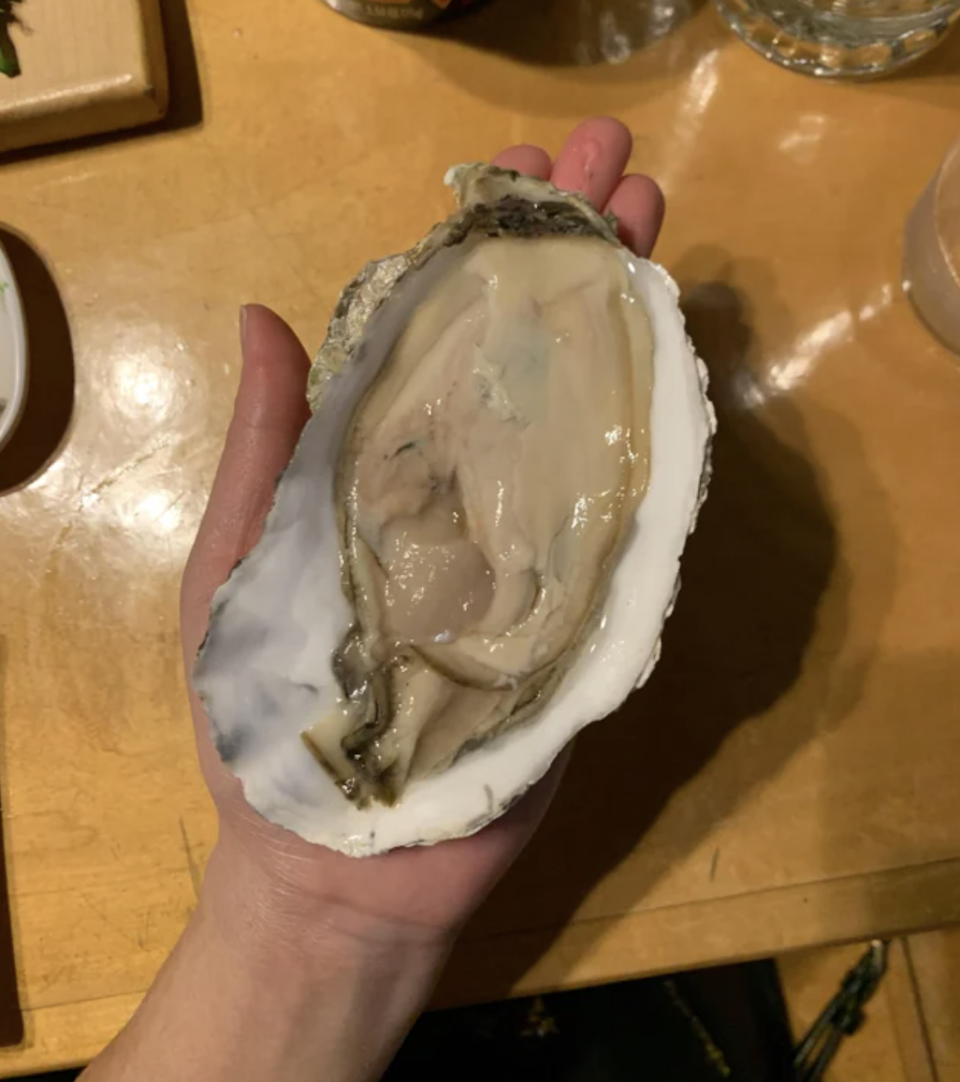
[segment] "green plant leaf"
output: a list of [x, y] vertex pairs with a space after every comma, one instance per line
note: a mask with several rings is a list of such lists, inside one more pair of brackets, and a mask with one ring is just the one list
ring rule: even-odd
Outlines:
[[15, 52], [9, 55], [0, 47], [0, 73], [8, 77], [12, 78], [17, 76], [21, 73], [18, 59]]
[[16, 47], [10, 36], [10, 26], [19, 22], [12, 6], [20, 0], [0, 0], [0, 74], [12, 78], [21, 74], [19, 59]]

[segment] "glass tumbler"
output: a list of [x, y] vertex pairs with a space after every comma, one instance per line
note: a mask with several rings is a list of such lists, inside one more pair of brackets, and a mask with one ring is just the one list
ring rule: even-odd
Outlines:
[[955, 352], [960, 354], [960, 139], [948, 152], [942, 165], [916, 203], [905, 228], [903, 252], [903, 285], [915, 308], [926, 324]]
[[960, 14], [960, 0], [716, 0], [722, 16], [741, 39], [766, 58], [792, 70], [822, 77], [872, 77], [884, 75], [922, 56], [942, 41]]

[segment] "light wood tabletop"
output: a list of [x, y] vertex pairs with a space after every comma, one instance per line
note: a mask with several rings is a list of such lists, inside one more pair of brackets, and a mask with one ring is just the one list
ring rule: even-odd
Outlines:
[[916, 320], [900, 289], [900, 234], [911, 205], [960, 127], [960, 38], [902, 77], [866, 85], [820, 84], [769, 66], [729, 34], [708, 5], [500, 1], [434, 37], [394, 35], [352, 24], [314, 0], [190, 2], [193, 43], [170, 33], [172, 118], [163, 130], [7, 159], [0, 166], [1, 235], [25, 292], [33, 378], [24, 425], [0, 456], [0, 777], [12, 949], [0, 952], [2, 1076], [89, 1059], [134, 1010], [190, 914], [217, 826], [195, 760], [178, 651], [177, 583], [215, 468], [238, 374], [237, 307], [254, 299], [276, 307], [314, 349], [342, 284], [369, 258], [405, 248], [451, 209], [441, 179], [447, 166], [526, 140], [556, 149], [574, 122], [596, 112], [621, 116], [637, 137], [633, 166], [659, 178], [670, 205], [658, 256], [682, 283], [690, 330], [709, 366], [720, 420], [713, 490], [685, 559], [683, 590], [652, 682], [614, 718], [584, 734], [546, 827], [469, 929], [438, 997], [446, 1003], [632, 976], [960, 920], [960, 483], [960, 364]]

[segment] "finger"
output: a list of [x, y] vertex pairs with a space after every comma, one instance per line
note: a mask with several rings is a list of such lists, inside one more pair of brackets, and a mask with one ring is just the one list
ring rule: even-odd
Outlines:
[[628, 129], [618, 120], [608, 117], [598, 117], [583, 122], [569, 136], [554, 165], [551, 180], [560, 190], [581, 192], [598, 207], [604, 207], [615, 190], [632, 151], [632, 137]]
[[522, 174], [543, 179], [550, 179], [552, 162], [546, 151], [539, 147], [530, 145], [516, 145], [502, 152], [495, 157], [492, 164], [501, 168], [513, 170]]
[[612, 213], [618, 220], [621, 241], [638, 255], [646, 258], [651, 254], [660, 231], [665, 211], [665, 203], [663, 193], [653, 179], [644, 175], [628, 175], [620, 181], [605, 208], [606, 212]]
[[250, 305], [242, 317], [243, 370], [232, 418], [208, 504], [184, 574], [182, 593], [182, 617], [184, 645], [188, 657], [198, 647], [206, 628], [210, 598], [237, 562], [257, 542], [265, 515], [273, 503], [276, 479], [288, 463], [309, 414], [304, 391], [310, 363], [303, 348], [285, 321], [264, 306]]

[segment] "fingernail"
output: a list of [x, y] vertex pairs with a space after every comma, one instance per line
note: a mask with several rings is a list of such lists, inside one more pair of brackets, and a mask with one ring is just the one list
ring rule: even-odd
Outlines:
[[241, 347], [242, 352], [245, 352], [246, 340], [246, 332], [248, 312], [248, 305], [241, 305], [239, 312], [239, 327]]

